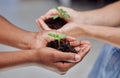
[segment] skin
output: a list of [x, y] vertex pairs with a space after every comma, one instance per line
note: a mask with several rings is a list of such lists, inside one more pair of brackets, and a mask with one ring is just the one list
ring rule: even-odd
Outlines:
[[[72, 67], [82, 60], [84, 56], [88, 53], [91, 47], [89, 42], [87, 41], [77, 41], [75, 38], [68, 36], [65, 38], [67, 41], [70, 41], [71, 46], [75, 46], [75, 49], [79, 52], [77, 53], [64, 53], [55, 49], [50, 48], [46, 47], [47, 43], [51, 41], [56, 40], [52, 37], [48, 36], [48, 33], [53, 33], [62, 34], [56, 31], [51, 30], [51, 31], [33, 32], [23, 30], [12, 24], [7, 20], [4, 17], [0, 16], [0, 43], [4, 44], [18, 48], [23, 49], [19, 51], [4, 52], [0, 52], [0, 69], [4, 69], [6, 68], [15, 66], [20, 65], [27, 64], [31, 64], [31, 63], [55, 72], [60, 74], [64, 74]], [[63, 63], [62, 61], [67, 61]], [[47, 56], [47, 60], [46, 58]]]
[[[70, 19], [66, 19], [64, 20], [68, 21], [68, 25], [67, 23], [65, 26], [58, 30], [59, 31], [60, 31], [67, 34], [68, 35], [74, 36], [77, 37], [83, 36], [88, 37], [95, 39], [101, 40], [109, 43], [114, 45], [118, 47], [120, 47], [120, 37], [119, 32], [120, 34], [120, 29], [118, 28], [114, 28], [114, 26], [116, 26], [120, 25], [120, 1], [118, 1], [114, 3], [99, 9], [90, 11], [84, 11], [82, 12], [76, 11], [72, 9], [64, 7], [58, 7], [63, 9], [65, 10], [70, 14], [71, 18]], [[44, 20], [57, 14], [59, 13], [56, 10], [52, 9], [51, 10], [47, 12], [47, 13], [36, 20], [37, 25], [38, 25], [41, 30], [50, 30], [50, 28], [48, 28], [48, 27], [44, 22]], [[70, 32], [72, 33], [69, 33]]]

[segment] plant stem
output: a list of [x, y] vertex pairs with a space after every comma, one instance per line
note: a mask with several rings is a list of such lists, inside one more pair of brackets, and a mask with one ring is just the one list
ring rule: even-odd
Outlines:
[[60, 47], [60, 40], [58, 40], [58, 50]]

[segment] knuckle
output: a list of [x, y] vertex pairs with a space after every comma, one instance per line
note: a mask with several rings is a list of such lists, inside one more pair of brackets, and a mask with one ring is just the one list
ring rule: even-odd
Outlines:
[[52, 53], [51, 56], [53, 59], [58, 59], [58, 55], [56, 53]]

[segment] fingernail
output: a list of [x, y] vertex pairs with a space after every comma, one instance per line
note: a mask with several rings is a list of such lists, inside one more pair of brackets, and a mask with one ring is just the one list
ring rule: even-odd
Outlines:
[[75, 56], [75, 60], [76, 62], [80, 61], [80, 55], [76, 54]]
[[80, 47], [76, 47], [76, 49], [75, 47], [76, 51], [80, 51]]

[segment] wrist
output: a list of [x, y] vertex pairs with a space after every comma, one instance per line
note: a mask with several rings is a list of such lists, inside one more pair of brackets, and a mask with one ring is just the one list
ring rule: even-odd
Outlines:
[[88, 24], [78, 27], [82, 30], [83, 34], [82, 35], [86, 37], [94, 37], [96, 33], [96, 31], [98, 31], [96, 28], [96, 26], [90, 25], [86, 25]]
[[41, 56], [40, 52], [41, 54], [41, 49], [31, 49], [33, 50], [29, 50], [29, 54], [27, 55], [29, 55], [29, 59], [30, 63], [41, 63], [41, 58], [40, 54]]
[[[71, 30], [64, 30], [68, 32], [65, 33], [71, 36], [78, 37], [86, 36], [90, 33], [87, 31], [87, 27], [83, 24], [72, 23], [74, 24], [71, 25], [75, 27], [71, 28]], [[73, 33], [68, 33], [71, 32]]]
[[[22, 50], [24, 51], [20, 52], [18, 58], [20, 56], [22, 58], [24, 64], [25, 63], [29, 64], [36, 63], [38, 59], [37, 56], [37, 49], [33, 49], [31, 50]], [[21, 54], [22, 55], [20, 55], [20, 54]]]
[[33, 50], [28, 50], [30, 51], [26, 52], [27, 58], [28, 56], [28, 62], [33, 63], [35, 63], [37, 60], [37, 49], [31, 49]]
[[28, 32], [24, 38], [23, 40], [24, 48], [25, 49], [35, 49], [35, 45], [37, 41], [35, 40], [37, 40], [38, 32]]
[[87, 24], [87, 21], [86, 21], [88, 18], [89, 17], [85, 15], [87, 15], [86, 12], [79, 12], [79, 10], [76, 14], [76, 18], [77, 18], [75, 22], [79, 24]]
[[78, 12], [79, 16], [78, 15], [79, 19], [79, 24], [82, 24], [80, 23], [84, 24], [95, 25], [96, 23], [96, 15], [95, 11], [84, 11], [82, 12]]

